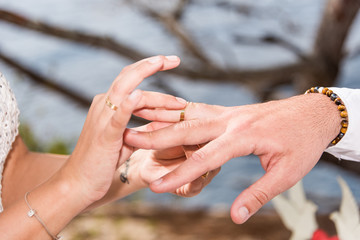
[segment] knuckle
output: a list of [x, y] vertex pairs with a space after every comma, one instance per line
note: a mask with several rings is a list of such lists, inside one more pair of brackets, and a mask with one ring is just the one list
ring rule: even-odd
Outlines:
[[268, 194], [264, 191], [260, 189], [254, 189], [253, 192], [253, 197], [254, 197], [256, 202], [261, 206], [265, 205], [270, 199]]
[[112, 92], [115, 94], [117, 94], [121, 92], [122, 86], [121, 82], [119, 81], [115, 81], [114, 85], [113, 83]]
[[98, 94], [94, 96], [92, 102], [95, 103], [100, 101], [104, 98], [105, 94]]
[[202, 149], [200, 149], [198, 150], [192, 154], [191, 158], [193, 162], [194, 162], [199, 165], [203, 165], [205, 161], [206, 157], [206, 155]]
[[102, 94], [97, 94], [99, 95], [96, 95], [93, 97], [91, 105], [93, 106], [97, 105], [101, 103], [101, 105], [104, 101], [104, 96], [106, 95]]
[[201, 124], [200, 121], [192, 120], [188, 120], [190, 121], [182, 121], [175, 125], [175, 130], [179, 130], [182, 131], [193, 128], [200, 127]]

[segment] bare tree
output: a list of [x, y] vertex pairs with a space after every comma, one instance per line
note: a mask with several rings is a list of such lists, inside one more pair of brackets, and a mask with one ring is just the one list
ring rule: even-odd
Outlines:
[[[160, 26], [181, 45], [183, 63], [181, 67], [165, 73], [180, 76], [193, 81], [238, 83], [246, 86], [264, 100], [272, 99], [277, 91], [283, 86], [291, 86], [296, 92], [301, 93], [311, 86], [317, 85], [322, 86], [330, 86], [336, 83], [345, 58], [354, 58], [360, 56], [360, 45], [351, 52], [346, 49], [344, 44], [360, 7], [360, 0], [326, 0], [323, 14], [310, 52], [305, 52], [295, 44], [278, 35], [266, 33], [258, 38], [236, 35], [234, 41], [240, 44], [276, 45], [290, 52], [296, 57], [296, 61], [292, 63], [255, 69], [241, 69], [241, 66], [220, 65], [203, 51], [199, 41], [184, 24], [184, 17], [188, 9], [195, 4], [215, 4], [211, 3], [192, 0], [165, 1], [169, 5], [165, 8], [154, 7], [154, 1], [140, 0], [136, 1], [122, 0], [136, 8], [155, 23]], [[0, 21], [22, 28], [69, 41], [110, 51], [132, 61], [139, 60], [155, 53], [149, 52], [140, 52], [136, 49], [113, 38], [84, 32], [50, 24], [44, 21], [28, 18], [17, 13], [0, 8]], [[13, 67], [37, 83], [45, 86], [62, 94], [83, 106], [89, 107], [91, 100], [87, 97], [67, 87], [63, 86], [49, 76], [42, 75], [29, 66], [23, 65], [21, 60], [5, 54], [0, 51], [0, 60]], [[215, 2], [219, 8], [231, 9], [242, 15], [251, 16], [252, 10], [249, 6], [231, 1], [224, 0]], [[158, 75], [157, 86], [166, 92], [177, 95], [176, 91], [162, 79], [162, 75]], [[360, 172], [359, 166], [342, 161], [346, 168]], [[220, 52], [223, 56], [226, 60], [225, 53]], [[141, 122], [140, 118], [134, 121]]]
[[[317, 85], [331, 86], [335, 84], [345, 56], [353, 57], [359, 55], [359, 48], [352, 53], [347, 53], [344, 48], [344, 44], [360, 6], [360, 0], [328, 0], [310, 53], [305, 53], [294, 44], [274, 34], [266, 34], [258, 39], [251, 38], [246, 36], [236, 36], [235, 40], [240, 43], [263, 44], [275, 44], [291, 52], [297, 57], [297, 61], [293, 63], [258, 69], [240, 69], [240, 67], [226, 66], [219, 65], [205, 53], [199, 45], [197, 40], [186, 28], [182, 22], [187, 9], [193, 4], [197, 4], [197, 1], [185, 0], [172, 1], [173, 5], [165, 10], [159, 11], [152, 7], [154, 1], [142, 1], [127, 1], [161, 26], [172, 36], [180, 42], [183, 49], [185, 63], [181, 68], [168, 72], [194, 81], [225, 82], [241, 83], [259, 95], [262, 100], [272, 99], [274, 93], [282, 86], [293, 86], [296, 92], [302, 92], [310, 86]], [[16, 26], [81, 44], [88, 45], [113, 52], [122, 57], [133, 60], [138, 60], [152, 54], [141, 52], [115, 39], [68, 29], [64, 27], [52, 25], [42, 21], [27, 18], [11, 11], [0, 9], [0, 20]], [[0, 59], [13, 66], [18, 65], [17, 69], [23, 72], [43, 85], [45, 81], [39, 81], [38, 74], [29, 67], [21, 66], [21, 64], [10, 56], [6, 56], [0, 52]], [[225, 1], [217, 3], [221, 7], [229, 7], [235, 9], [241, 14], [249, 14], [250, 10], [243, 6]], [[48, 81], [46, 85], [64, 94], [72, 91], [49, 83], [53, 80], [48, 76], [40, 76]], [[160, 81], [159, 86], [174, 94], [173, 89]], [[72, 97], [77, 101], [83, 100]]]

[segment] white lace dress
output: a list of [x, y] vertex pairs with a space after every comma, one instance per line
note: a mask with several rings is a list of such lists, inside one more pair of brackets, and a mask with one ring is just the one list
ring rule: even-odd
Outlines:
[[19, 111], [15, 97], [8, 83], [2, 73], [0, 71], [0, 212], [4, 211], [3, 210], [1, 195], [2, 189], [2, 176], [4, 168], [5, 161], [15, 139], [18, 134], [19, 118]]

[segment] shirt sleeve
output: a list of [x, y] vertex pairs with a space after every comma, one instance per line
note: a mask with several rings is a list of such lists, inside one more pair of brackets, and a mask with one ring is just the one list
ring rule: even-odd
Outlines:
[[338, 88], [332, 87], [331, 89], [341, 98], [346, 107], [348, 114], [348, 128], [346, 133], [342, 139], [334, 146], [328, 147], [325, 151], [333, 155], [338, 158], [346, 160], [356, 161], [360, 162], [360, 89]]

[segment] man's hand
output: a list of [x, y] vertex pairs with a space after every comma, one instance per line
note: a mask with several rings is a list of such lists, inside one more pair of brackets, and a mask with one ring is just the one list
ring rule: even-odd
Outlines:
[[262, 166], [267, 173], [238, 196], [232, 205], [231, 214], [234, 223], [243, 223], [266, 203], [277, 195], [291, 187], [302, 178], [313, 168], [328, 145], [336, 136], [339, 132], [341, 119], [335, 104], [322, 94], [309, 94], [278, 101], [259, 104], [228, 108], [201, 104], [189, 104], [185, 111], [185, 121], [178, 122], [180, 111], [164, 115], [156, 109], [137, 112], [137, 114], [150, 120], [177, 122], [161, 129], [148, 132], [142, 132], [131, 130], [127, 130], [124, 136], [125, 143], [139, 148], [152, 149], [167, 149], [175, 146], [205, 144], [207, 145], [194, 152], [192, 156], [166, 175], [151, 183], [150, 188], [157, 193], [173, 191], [181, 186], [194, 180], [204, 173], [219, 167], [232, 158], [252, 154], [259, 156]]

